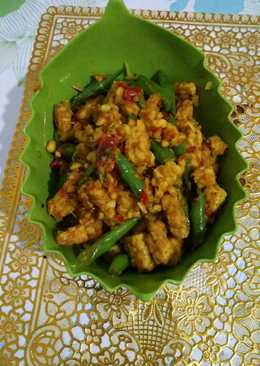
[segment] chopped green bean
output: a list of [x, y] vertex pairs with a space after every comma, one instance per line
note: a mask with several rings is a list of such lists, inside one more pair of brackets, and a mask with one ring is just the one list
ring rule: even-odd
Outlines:
[[176, 117], [171, 113], [170, 113], [168, 118], [167, 119], [169, 123], [170, 121], [170, 123], [175, 125], [176, 123]]
[[152, 77], [151, 80], [155, 82], [161, 86], [167, 85], [171, 84], [171, 82], [168, 77], [162, 70], [158, 70]]
[[191, 167], [191, 163], [190, 161], [186, 161], [186, 164], [183, 176], [183, 180], [186, 192], [187, 191], [191, 191], [191, 183], [190, 179]]
[[190, 212], [191, 230], [191, 236], [193, 245], [198, 246], [196, 245], [200, 244], [203, 239], [205, 231], [206, 226], [205, 207], [205, 198], [203, 192], [199, 191], [198, 196], [194, 199], [192, 203]]
[[108, 90], [112, 83], [123, 71], [123, 69], [120, 69], [120, 70], [110, 75], [105, 79], [100, 81], [98, 81], [94, 79], [91, 80], [90, 83], [85, 86], [82, 92], [74, 96], [71, 100], [71, 104], [73, 108], [76, 108], [83, 104], [89, 98], [98, 94], [104, 93], [104, 92]]
[[127, 254], [118, 254], [118, 255], [114, 257], [111, 264], [109, 268], [109, 273], [113, 274], [114, 275], [121, 275], [123, 271], [124, 271], [128, 268], [130, 264], [130, 260]]
[[173, 106], [173, 88], [168, 86], [161, 86], [149, 79], [142, 75], [139, 75], [135, 81], [135, 85], [136, 85], [142, 88], [146, 96], [150, 96], [152, 94], [157, 94], [161, 95], [166, 111], [171, 111]]
[[182, 143], [178, 145], [179, 146], [174, 147], [174, 151], [177, 156], [179, 156], [185, 153], [187, 149], [187, 145], [186, 143]]
[[154, 141], [151, 141], [151, 148], [155, 156], [158, 163], [162, 164], [166, 162], [168, 160], [174, 160], [175, 158], [175, 152], [170, 148], [161, 146], [160, 144]]
[[165, 98], [167, 98], [163, 101], [168, 105], [168, 109], [167, 107], [166, 110], [171, 112], [172, 116], [169, 121], [174, 124], [176, 121], [175, 117], [172, 114], [176, 114], [176, 110], [175, 89], [175, 83], [172, 82], [169, 78], [162, 70], [159, 70], [153, 75], [152, 80], [161, 86], [164, 90], [163, 94], [160, 94]]
[[127, 80], [131, 80], [135, 78], [136, 75], [133, 73], [128, 63], [126, 62], [124, 62], [124, 69], [125, 77]]
[[78, 264], [82, 267], [86, 266], [92, 263], [98, 258], [107, 252], [122, 238], [139, 222], [139, 218], [134, 218], [126, 221], [121, 224], [116, 226], [109, 232], [105, 234], [98, 240], [93, 244], [88, 246], [81, 252], [77, 258]]
[[136, 198], [139, 199], [144, 187], [144, 183], [143, 181], [137, 174], [132, 163], [121, 153], [119, 152], [116, 157], [116, 162], [123, 180], [129, 187]]

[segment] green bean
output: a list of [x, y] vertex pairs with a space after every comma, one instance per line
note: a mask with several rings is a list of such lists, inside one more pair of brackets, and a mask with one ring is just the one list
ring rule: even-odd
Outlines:
[[[165, 89], [165, 97], [167, 94], [167, 102], [169, 97], [169, 111], [170, 111], [175, 114], [176, 113], [176, 109], [175, 90], [175, 85], [162, 70], [159, 70], [153, 75], [152, 80], [160, 85], [161, 87]], [[169, 121], [169, 122], [174, 123], [177, 121], [173, 115], [172, 116]]]
[[127, 80], [131, 80], [135, 78], [136, 76], [132, 71], [128, 63], [126, 62], [124, 62], [124, 69], [125, 77]]
[[109, 268], [109, 273], [111, 273], [113, 275], [121, 275], [123, 271], [124, 271], [128, 268], [130, 264], [130, 260], [127, 254], [118, 254], [118, 255], [114, 257], [111, 264]]
[[136, 80], [133, 81], [134, 85], [138, 86], [142, 88], [146, 96], [150, 96], [152, 94], [158, 94], [162, 97], [164, 105], [166, 111], [172, 111], [173, 107], [173, 90], [172, 85], [162, 86], [159, 85], [153, 81], [142, 75], [139, 75]]
[[116, 162], [120, 172], [122, 179], [129, 187], [136, 198], [139, 199], [144, 187], [144, 183], [143, 181], [137, 174], [132, 163], [121, 153], [119, 151], [116, 156]]
[[191, 229], [191, 233], [192, 243], [197, 246], [203, 239], [203, 238], [205, 231], [206, 226], [205, 207], [205, 198], [203, 192], [199, 191], [197, 196], [193, 201], [191, 205], [190, 215]]
[[161, 146], [160, 144], [154, 141], [151, 141], [151, 148], [155, 156], [158, 163], [162, 164], [166, 162], [168, 160], [174, 160], [175, 158], [175, 152], [170, 148]]
[[162, 70], [159, 70], [152, 76], [151, 80], [155, 82], [161, 86], [171, 84], [171, 82], [168, 77]]
[[192, 185], [190, 177], [191, 169], [191, 165], [190, 161], [186, 161], [186, 164], [183, 176], [184, 195], [186, 203], [185, 206], [185, 213], [188, 214], [189, 214], [191, 204], [192, 196]]
[[183, 197], [183, 209], [185, 213], [185, 214], [189, 219], [189, 205], [187, 197]]
[[86, 266], [92, 263], [98, 258], [107, 252], [122, 238], [136, 225], [140, 218], [133, 218], [128, 220], [127, 220], [121, 224], [116, 226], [109, 232], [105, 234], [98, 240], [93, 244], [88, 246], [81, 252], [77, 258], [78, 264], [82, 267]]
[[170, 113], [167, 119], [169, 121], [167, 122], [171, 122], [170, 123], [175, 125], [176, 123], [176, 117], [171, 113]]
[[71, 100], [71, 104], [73, 108], [76, 108], [83, 104], [87, 99], [98, 94], [103, 93], [110, 87], [112, 83], [123, 71], [122, 67], [120, 70], [108, 76], [107, 77], [106, 79], [99, 81], [92, 79], [89, 84], [87, 84], [84, 88], [82, 92], [74, 96]]
[[140, 108], [144, 108], [145, 104], [145, 100], [142, 94], [138, 102], [138, 104]]
[[159, 89], [160, 89], [159, 85], [152, 81], [146, 77], [142, 75], [139, 75], [136, 80], [134, 80], [130, 83], [134, 86], [138, 86], [142, 88], [146, 96], [150, 96], [150, 95], [155, 93], [159, 93]]
[[174, 147], [174, 151], [177, 156], [181, 155], [185, 153], [187, 149], [187, 145], [186, 143], [182, 143], [178, 145], [179, 146]]
[[191, 167], [191, 163], [190, 161], [186, 161], [186, 164], [183, 176], [183, 181], [186, 192], [190, 192], [191, 190], [191, 183], [190, 179]]

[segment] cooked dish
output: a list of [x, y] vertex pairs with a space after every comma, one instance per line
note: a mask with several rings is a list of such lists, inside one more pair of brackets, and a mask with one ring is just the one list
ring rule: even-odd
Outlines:
[[47, 149], [53, 156], [49, 186], [48, 212], [57, 221], [56, 240], [59, 245], [75, 247], [78, 262], [83, 268], [100, 257], [105, 259], [111, 273], [118, 275], [131, 266], [141, 272], [153, 271], [157, 266], [175, 265], [180, 261], [184, 252], [191, 250], [202, 242], [209, 225], [214, 225], [215, 215], [225, 200], [227, 195], [217, 182], [218, 170], [218, 157], [224, 154], [227, 146], [219, 136], [204, 137], [198, 122], [194, 118], [194, 110], [198, 106], [199, 100], [196, 85], [192, 82], [182, 82], [174, 83], [160, 70], [150, 80], [142, 75], [134, 75], [127, 66], [114, 74], [106, 76], [100, 75], [93, 76], [89, 84], [83, 88], [75, 87], [78, 91], [71, 100], [63, 101], [54, 106], [54, 138], [48, 142]]

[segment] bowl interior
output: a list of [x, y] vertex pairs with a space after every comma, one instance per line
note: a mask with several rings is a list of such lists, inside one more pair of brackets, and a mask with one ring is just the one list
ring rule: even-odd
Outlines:
[[[28, 168], [23, 191], [33, 197], [31, 220], [41, 225], [44, 236], [44, 249], [63, 254], [69, 272], [74, 275], [79, 274], [72, 248], [59, 247], [56, 243], [53, 234], [55, 222], [48, 214], [46, 207], [46, 200], [48, 196], [48, 183], [50, 172], [49, 164], [52, 157], [46, 153], [45, 147], [47, 142], [53, 135], [52, 110], [54, 104], [65, 99], [69, 99], [74, 93], [71, 85], [84, 85], [94, 73], [105, 74], [113, 72], [120, 68], [126, 60], [135, 72], [144, 74], [149, 77], [159, 69], [165, 71], [172, 80], [181, 81], [193, 81], [198, 85], [200, 102], [196, 114], [206, 136], [217, 134], [229, 145], [228, 153], [221, 159], [219, 182], [228, 193], [228, 197], [214, 224], [210, 229], [204, 244], [184, 257], [179, 265], [172, 268], [159, 269], [152, 273], [142, 274], [132, 271], [127, 272], [120, 277], [113, 277], [108, 273], [106, 265], [100, 261], [86, 268], [85, 273], [91, 274], [109, 290], [121, 285], [126, 285], [138, 296], [144, 300], [148, 300], [165, 280], [180, 282], [191, 266], [199, 260], [214, 260], [220, 238], [225, 233], [234, 231], [235, 225], [233, 209], [235, 203], [245, 196], [237, 178], [238, 174], [246, 168], [246, 164], [237, 151], [235, 144], [241, 135], [228, 118], [231, 111], [231, 107], [218, 92], [220, 81], [206, 68], [203, 54], [178, 36], [130, 14], [121, 0], [110, 0], [102, 19], [82, 32], [61, 51], [44, 69], [40, 75], [42, 87], [32, 100], [32, 117], [25, 130], [25, 134], [29, 137], [29, 141], [23, 154], [22, 159]], [[209, 81], [212, 86], [209, 91], [204, 88]]]

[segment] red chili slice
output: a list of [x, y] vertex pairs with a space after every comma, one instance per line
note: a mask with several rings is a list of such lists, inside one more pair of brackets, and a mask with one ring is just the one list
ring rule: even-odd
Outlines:
[[197, 147], [192, 145], [188, 147], [187, 151], [190, 153], [191, 153], [195, 152], [196, 148]]
[[126, 85], [124, 88], [123, 98], [127, 101], [130, 102], [134, 102], [135, 97], [139, 95], [141, 93], [142, 89], [139, 87], [130, 87]]
[[64, 164], [63, 160], [54, 160], [50, 163], [50, 167], [53, 169], [61, 169], [64, 165]]
[[143, 191], [142, 191], [140, 195], [140, 201], [145, 205], [147, 205], [149, 203], [149, 199], [147, 193]]
[[118, 223], [120, 223], [124, 221], [124, 219], [123, 215], [118, 214], [118, 215], [115, 216], [115, 221]]

